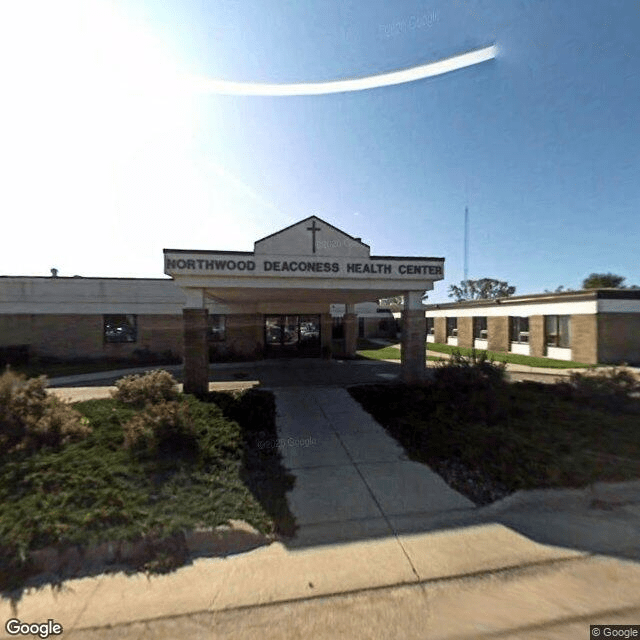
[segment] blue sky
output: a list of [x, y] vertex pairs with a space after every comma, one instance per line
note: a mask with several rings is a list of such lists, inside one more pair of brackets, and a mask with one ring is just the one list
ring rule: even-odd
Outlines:
[[[0, 191], [0, 208], [5, 219], [0, 274], [47, 275], [53, 266], [63, 275], [162, 277], [162, 248], [252, 250], [254, 240], [313, 214], [370, 244], [373, 254], [444, 256], [446, 277], [429, 295], [429, 302], [447, 301], [447, 287], [463, 279], [463, 222], [466, 203], [470, 211], [469, 277], [506, 279], [521, 295], [563, 286], [577, 289], [589, 272], [613, 272], [627, 277], [626, 284], [640, 284], [640, 116], [640, 2], [572, 0], [525, 1], [361, 2], [194, 0], [62, 0], [0, 7], [0, 51], [6, 98], [0, 109], [0, 159], [6, 184]], [[205, 94], [183, 89], [185, 77], [251, 83], [307, 83], [366, 76], [415, 66], [496, 43], [499, 50], [496, 59], [444, 75], [390, 87], [318, 96], [257, 97]]]

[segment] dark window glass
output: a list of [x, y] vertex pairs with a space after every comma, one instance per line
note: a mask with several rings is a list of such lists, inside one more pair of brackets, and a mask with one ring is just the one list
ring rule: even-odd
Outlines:
[[137, 317], [131, 314], [104, 315], [104, 341], [108, 343], [135, 343], [137, 340]]
[[426, 318], [426, 330], [428, 335], [433, 335], [435, 332], [435, 318], [431, 317], [427, 317], [429, 318]]
[[529, 343], [529, 317], [516, 317], [512, 316], [510, 319], [510, 341], [518, 343]]
[[208, 317], [208, 335], [209, 341], [216, 342], [224, 341], [226, 338], [226, 320], [224, 315], [210, 314]]
[[570, 315], [545, 316], [545, 337], [547, 346], [559, 347], [566, 348], [570, 347]]
[[473, 317], [473, 337], [477, 339], [487, 339], [488, 335], [487, 322], [487, 317]]
[[446, 320], [447, 333], [447, 337], [457, 337], [457, 317], [447, 317]]

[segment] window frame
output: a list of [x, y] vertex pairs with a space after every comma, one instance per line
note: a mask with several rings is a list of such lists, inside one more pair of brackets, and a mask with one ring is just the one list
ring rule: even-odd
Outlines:
[[458, 336], [458, 317], [446, 317], [446, 338], [452, 337], [457, 338]]
[[[571, 314], [559, 314], [557, 315], [544, 315], [544, 322], [545, 346], [555, 348], [571, 348]], [[553, 341], [550, 336], [554, 337]], [[566, 332], [562, 330], [566, 328]]]
[[[473, 338], [475, 339], [488, 340], [488, 316], [474, 316], [472, 320], [473, 328]], [[485, 335], [481, 335], [483, 331]]]
[[435, 335], [435, 317], [427, 317], [426, 320], [426, 335]]
[[[530, 332], [530, 318], [527, 316], [509, 316], [509, 339], [510, 343], [523, 344], [529, 344]], [[526, 340], [522, 340], [521, 338], [524, 333], [526, 336]]]

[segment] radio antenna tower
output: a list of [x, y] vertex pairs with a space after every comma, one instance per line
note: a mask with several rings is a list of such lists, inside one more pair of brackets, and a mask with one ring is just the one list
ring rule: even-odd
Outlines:
[[467, 281], [468, 277], [468, 270], [469, 248], [469, 213], [468, 206], [465, 206], [464, 233], [464, 280]]
[[469, 200], [468, 176], [465, 176], [465, 204], [464, 231], [464, 280], [467, 281], [468, 279], [469, 245], [469, 212], [468, 208]]

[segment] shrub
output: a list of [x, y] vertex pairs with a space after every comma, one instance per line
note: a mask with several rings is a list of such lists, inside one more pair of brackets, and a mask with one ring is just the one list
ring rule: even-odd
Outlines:
[[38, 450], [44, 446], [57, 447], [85, 437], [92, 432], [87, 420], [77, 411], [57, 398], [46, 393], [47, 378], [43, 376], [27, 380], [25, 376], [7, 370], [0, 378], [0, 447], [6, 452], [17, 450]]
[[474, 349], [470, 356], [464, 356], [458, 351], [453, 352], [449, 361], [439, 362], [435, 370], [435, 381], [437, 386], [451, 388], [452, 391], [463, 391], [468, 392], [473, 388], [487, 389], [485, 388], [500, 386], [505, 380], [505, 363], [489, 360], [485, 351], [481, 351], [479, 355]]
[[123, 426], [124, 436], [124, 445], [135, 452], [154, 456], [167, 454], [184, 455], [195, 455], [198, 450], [198, 440], [193, 418], [188, 403], [173, 401], [162, 401], [154, 404], [149, 403], [144, 410], [138, 413]]
[[148, 404], [154, 404], [176, 400], [178, 396], [177, 382], [170, 373], [164, 370], [155, 370], [142, 375], [135, 375], [125, 376], [116, 382], [117, 390], [111, 393], [115, 399], [123, 403], [137, 407], [142, 407]]
[[570, 381], [578, 395], [590, 396], [588, 395], [613, 396], [624, 398], [629, 397], [630, 394], [640, 392], [640, 380], [630, 370], [619, 367], [613, 367], [612, 369], [598, 370], [592, 370], [586, 373], [581, 373], [575, 372], [571, 374]]
[[448, 421], [454, 416], [459, 419], [491, 424], [501, 420], [506, 416], [508, 407], [507, 392], [505, 381], [505, 363], [498, 363], [488, 360], [486, 353], [481, 351], [478, 356], [474, 350], [471, 355], [466, 357], [455, 351], [448, 362], [438, 363], [435, 370], [433, 396], [436, 418]]

